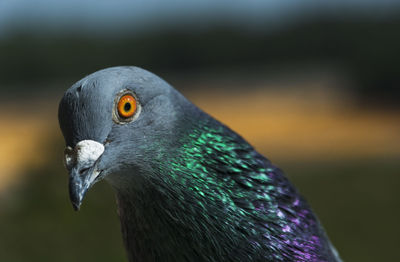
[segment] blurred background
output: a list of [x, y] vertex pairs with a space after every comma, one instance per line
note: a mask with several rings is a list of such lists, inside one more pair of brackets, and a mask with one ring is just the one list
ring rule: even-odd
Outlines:
[[68, 198], [67, 173], [62, 163], [64, 145], [57, 118], [58, 103], [64, 91], [76, 81], [88, 74], [102, 68], [119, 65], [136, 65], [156, 73], [174, 86], [197, 105], [241, 134], [262, 153], [282, 168], [311, 204], [323, 223], [331, 239], [345, 261], [399, 261], [400, 212], [399, 208], [400, 164], [400, 2], [385, 0], [340, 0], [332, 1], [258, 0], [236, 1], [229, 0], [111, 1], [1, 0], [0, 6], [0, 261], [126, 261], [113, 192], [106, 183], [101, 182], [90, 191], [80, 212], [73, 211]]

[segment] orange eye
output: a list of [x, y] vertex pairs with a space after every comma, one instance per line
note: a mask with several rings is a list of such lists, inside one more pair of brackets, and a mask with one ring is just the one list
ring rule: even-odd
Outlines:
[[136, 101], [136, 100], [132, 95], [128, 94], [122, 96], [119, 101], [117, 107], [119, 116], [122, 118], [129, 118], [133, 116], [136, 111], [137, 106]]

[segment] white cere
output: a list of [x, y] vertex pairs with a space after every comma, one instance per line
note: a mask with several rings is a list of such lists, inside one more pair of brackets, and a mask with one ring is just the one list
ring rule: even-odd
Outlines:
[[65, 150], [65, 164], [68, 169], [72, 169], [73, 166], [79, 166], [83, 167], [84, 166], [88, 167], [93, 165], [96, 160], [103, 154], [104, 150], [104, 145], [98, 142], [91, 140], [82, 140], [76, 144], [75, 148], [67, 147]]

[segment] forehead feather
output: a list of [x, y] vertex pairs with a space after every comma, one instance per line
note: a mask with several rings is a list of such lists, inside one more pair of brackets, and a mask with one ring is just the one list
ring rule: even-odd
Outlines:
[[128, 89], [134, 92], [140, 98], [143, 103], [157, 95], [170, 93], [172, 89], [169, 84], [157, 76], [150, 72], [140, 68], [130, 66], [132, 67], [114, 67], [101, 70], [91, 74], [76, 83], [73, 87], [77, 87], [81, 86], [81, 89], [92, 94], [103, 95], [106, 93], [111, 92], [114, 96], [120, 92], [121, 90]]

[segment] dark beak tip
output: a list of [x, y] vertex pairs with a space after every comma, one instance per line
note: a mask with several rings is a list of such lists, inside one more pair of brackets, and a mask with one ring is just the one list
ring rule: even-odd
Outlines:
[[75, 211], [79, 211], [81, 205], [85, 194], [87, 190], [85, 186], [81, 183], [84, 182], [80, 179], [76, 179], [76, 176], [72, 176], [69, 185], [69, 189], [70, 201]]
[[74, 210], [77, 211], [81, 210], [80, 209], [81, 204], [82, 200], [80, 200], [78, 196], [74, 194], [70, 194], [70, 201]]
[[78, 204], [79, 203], [75, 203], [73, 202], [72, 204], [74, 211], [79, 211], [80, 209], [80, 203]]

